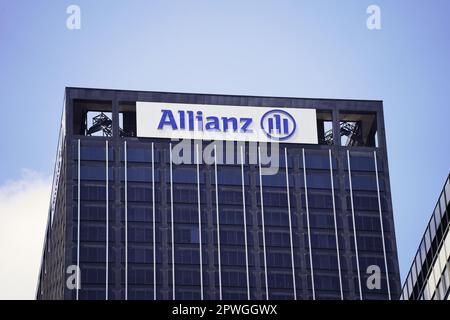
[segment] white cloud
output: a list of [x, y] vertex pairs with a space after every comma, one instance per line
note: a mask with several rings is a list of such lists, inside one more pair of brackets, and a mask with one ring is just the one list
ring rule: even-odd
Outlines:
[[43, 242], [47, 218], [51, 185], [51, 178], [47, 176], [28, 170], [23, 170], [21, 178], [14, 181], [9, 181], [0, 186], [0, 299], [34, 299], [42, 251]]

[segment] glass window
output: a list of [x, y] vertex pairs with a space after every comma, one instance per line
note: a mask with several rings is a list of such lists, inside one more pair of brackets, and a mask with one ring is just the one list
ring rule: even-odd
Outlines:
[[[282, 207], [286, 207], [287, 203], [287, 192], [271, 191], [264, 190], [263, 192], [264, 202], [264, 206]], [[260, 204], [260, 198], [258, 198], [258, 204]]]
[[441, 195], [439, 203], [440, 203], [440, 207], [443, 214], [446, 211], [447, 203], [446, 201], [444, 192], [442, 192]]
[[[218, 196], [219, 204], [223, 205], [226, 204], [242, 204], [243, 200], [242, 194], [242, 190], [223, 190], [223, 189], [219, 187], [219, 191]], [[214, 204], [216, 199], [215, 196], [215, 191], [212, 191], [212, 200]]]
[[[150, 182], [152, 177], [152, 171], [150, 167], [134, 167], [128, 166], [127, 169], [127, 180], [129, 181], [144, 182]], [[124, 180], [125, 178], [125, 170], [121, 170], [121, 179]], [[159, 172], [155, 170], [155, 178], [157, 174], [159, 177]], [[159, 181], [157, 180], [155, 179], [155, 181]]]
[[450, 179], [448, 179], [445, 186], [445, 191], [447, 202], [448, 204], [450, 201]]
[[411, 273], [409, 273], [407, 279], [406, 283], [407, 283], [408, 296], [410, 296], [412, 293], [413, 286], [412, 285], [412, 280]]
[[326, 291], [333, 290], [340, 290], [339, 276], [324, 275], [320, 275], [315, 277], [315, 288], [319, 290], [328, 290]]
[[[354, 195], [353, 199], [354, 201], [354, 206], [355, 210], [368, 211], [378, 211], [379, 209], [378, 198], [375, 194], [374, 196], [368, 195]], [[380, 200], [381, 204], [381, 208], [382, 210], [386, 210], [387, 206], [385, 198], [381, 197]], [[347, 199], [347, 205], [349, 209], [351, 206], [350, 196], [348, 196]]]
[[[334, 218], [332, 214], [330, 213], [322, 213], [324, 214], [318, 213], [311, 213], [310, 216], [310, 224], [312, 228], [316, 228], [321, 229], [319, 228], [330, 229], [334, 229]], [[306, 216], [305, 214], [304, 220], [306, 220]]]
[[[174, 165], [172, 174], [173, 182], [174, 183], [182, 183], [197, 184], [197, 169], [194, 167], [188, 168], [190, 167], [179, 167], [175, 166]], [[200, 177], [200, 183], [204, 183], [204, 172], [201, 171], [200, 174], [199, 179]], [[167, 181], [170, 181], [170, 173], [171, 172], [167, 171], [168, 178]]]
[[198, 227], [176, 227], [175, 238], [175, 242], [178, 243], [198, 243], [199, 241], [199, 232]]
[[220, 224], [223, 225], [227, 225], [225, 224], [232, 225], [243, 225], [243, 213], [242, 209], [227, 208], [219, 207], [220, 217]]
[[[95, 145], [91, 146], [83, 146], [84, 141], [81, 143], [80, 152], [80, 156], [81, 160], [100, 161], [106, 161], [105, 147], [104, 143], [102, 144]], [[74, 159], [78, 159], [78, 145], [74, 143], [73, 148]], [[108, 154], [108, 160], [110, 161], [114, 160], [114, 154], [112, 149], [110, 146]]]
[[198, 248], [194, 249], [180, 248], [176, 250], [175, 255], [175, 263], [180, 264], [198, 264], [200, 260], [199, 257], [200, 256]]
[[416, 283], [417, 277], [417, 271], [415, 262], [414, 262], [411, 269], [412, 278], [412, 282], [413, 284]]
[[429, 223], [429, 228], [431, 240], [432, 242], [436, 235], [436, 227], [434, 218], [433, 216]]
[[[352, 189], [355, 190], [372, 191], [377, 191], [376, 176], [374, 175], [363, 176], [359, 175], [353, 175], [352, 173]], [[383, 180], [379, 180], [379, 183], [380, 191], [384, 191], [384, 185]], [[346, 188], [349, 189], [349, 180], [345, 179], [346, 184]]]
[[242, 245], [244, 242], [244, 238], [245, 238], [243, 230], [226, 230], [220, 229], [220, 234], [221, 244], [234, 245]]
[[[375, 163], [373, 155], [371, 156], [356, 156], [352, 154], [350, 158], [350, 163], [352, 172], [353, 171], [375, 171]], [[348, 162], [345, 162], [345, 166], [348, 171]], [[380, 172], [380, 163], [378, 163], [378, 168]]]
[[[276, 174], [272, 175], [264, 175], [262, 176], [262, 180], [263, 186], [284, 187], [286, 186], [286, 173], [285, 171], [280, 169]], [[292, 175], [289, 175], [289, 186], [292, 187], [294, 186], [294, 179]], [[255, 185], [259, 186], [259, 179], [258, 178]]]
[[[223, 185], [242, 185], [242, 174], [241, 167], [228, 167], [218, 166], [217, 171], [218, 184]], [[248, 185], [248, 176], [249, 175], [244, 172], [244, 181], [245, 185]], [[215, 177], [215, 172], [211, 170], [211, 180], [214, 181]]]
[[[305, 151], [305, 160], [306, 168], [309, 169], [330, 169], [329, 156], [328, 154], [314, 154], [306, 153]], [[334, 157], [333, 159], [332, 157], [333, 164], [333, 168], [337, 168]]]
[[[448, 232], [446, 236], [444, 244], [445, 246], [447, 255], [450, 256], [450, 232]], [[448, 260], [448, 257], [447, 258]]]
[[431, 240], [429, 226], [426, 230], [425, 235], [425, 247], [427, 253], [431, 246]]
[[[150, 144], [148, 148], [135, 148], [131, 146], [127, 145], [127, 162], [151, 162], [151, 146]], [[122, 149], [121, 156], [121, 161], [124, 161], [125, 159], [123, 150]], [[157, 153], [155, 149], [155, 162], [157, 162]]]
[[420, 253], [419, 251], [416, 255], [415, 261], [416, 271], [417, 271], [417, 275], [421, 275], [420, 274], [422, 267], [422, 262], [420, 258]]
[[422, 264], [424, 264], [426, 260], [427, 249], [426, 248], [425, 243], [425, 239], [422, 239], [420, 247], [420, 252]]
[[290, 246], [290, 240], [289, 233], [280, 231], [278, 232], [270, 230], [266, 233], [267, 246], [276, 246], [285, 248], [289, 246]]
[[[309, 208], [326, 209], [332, 209], [333, 205], [332, 196], [328, 194], [308, 194], [308, 202]], [[305, 196], [306, 195], [302, 194], [302, 206], [306, 208], [306, 201]], [[336, 203], [336, 207], [339, 207], [338, 203]]]
[[[307, 176], [307, 187], [309, 188], [330, 189], [331, 187], [331, 181], [330, 172], [325, 172], [323, 173], [308, 173]], [[337, 188], [338, 186], [338, 182], [336, 178], [336, 176], [334, 176], [334, 187]], [[302, 178], [301, 180], [301, 184], [303, 187], [304, 183], [304, 181]]]
[[[106, 179], [106, 167], [104, 166], [98, 166], [88, 165], [82, 164], [80, 170], [80, 178], [83, 180], [88, 180], [105, 181]], [[108, 169], [108, 180], [113, 180], [114, 178], [114, 174], [113, 170], [110, 166]], [[74, 179], [78, 179], [78, 170], [76, 166], [74, 166], [73, 169], [73, 173]]]

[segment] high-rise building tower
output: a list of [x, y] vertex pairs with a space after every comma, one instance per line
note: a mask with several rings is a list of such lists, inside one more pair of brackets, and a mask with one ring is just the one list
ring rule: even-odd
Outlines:
[[403, 300], [450, 300], [450, 235], [449, 231], [450, 227], [450, 175], [449, 175], [440, 194], [436, 205], [421, 241], [403, 287], [401, 298]]
[[400, 284], [392, 208], [382, 102], [373, 101], [266, 97], [67, 88], [45, 241], [36, 299], [397, 299], [400, 295]]

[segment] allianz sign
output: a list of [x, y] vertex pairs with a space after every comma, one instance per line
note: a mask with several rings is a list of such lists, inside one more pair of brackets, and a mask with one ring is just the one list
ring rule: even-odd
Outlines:
[[317, 136], [316, 113], [315, 109], [287, 108], [275, 108], [214, 105], [178, 104], [153, 102], [137, 102], [137, 137], [184, 139], [244, 141], [317, 144]]

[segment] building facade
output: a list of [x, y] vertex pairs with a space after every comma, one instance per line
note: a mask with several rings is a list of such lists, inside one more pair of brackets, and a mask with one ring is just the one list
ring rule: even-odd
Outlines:
[[447, 178], [425, 232], [422, 238], [419, 246], [403, 287], [401, 297], [402, 300], [450, 300], [450, 223], [450, 174]]
[[[400, 283], [391, 198], [382, 101], [288, 98], [153, 92], [72, 88], [66, 88], [65, 99], [48, 221], [36, 299], [309, 299], [397, 299], [400, 295]], [[276, 173], [267, 174], [262, 149], [264, 142], [269, 142], [277, 167]], [[181, 141], [173, 138], [190, 137], [189, 146], [180, 151]], [[209, 153], [213, 161], [203, 161]], [[229, 147], [223, 147], [222, 140], [227, 140]], [[178, 162], [180, 156], [191, 161]]]

